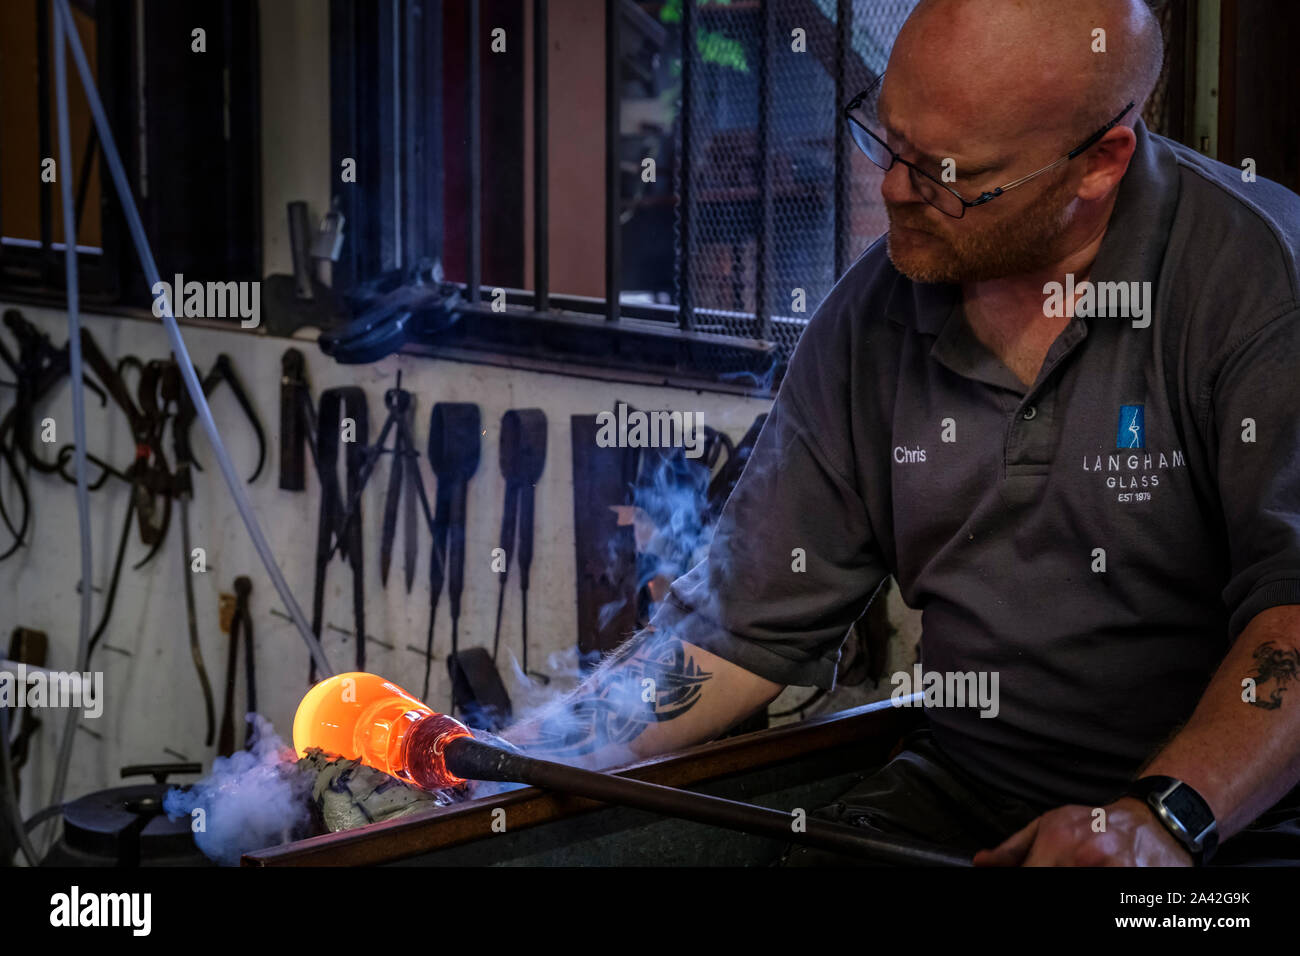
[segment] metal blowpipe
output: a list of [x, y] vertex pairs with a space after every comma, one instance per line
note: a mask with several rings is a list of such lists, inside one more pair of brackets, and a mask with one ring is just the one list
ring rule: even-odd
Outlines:
[[887, 837], [809, 817], [796, 829], [789, 813], [606, 773], [591, 771], [523, 755], [475, 739], [465, 725], [446, 715], [435, 712], [401, 688], [374, 674], [354, 672], [335, 676], [313, 686], [300, 705], [294, 721], [294, 745], [300, 754], [313, 747], [359, 761], [426, 790], [443, 789], [474, 780], [520, 783], [705, 824], [801, 844], [880, 864], [971, 867], [971, 859], [940, 847], [894, 837]]

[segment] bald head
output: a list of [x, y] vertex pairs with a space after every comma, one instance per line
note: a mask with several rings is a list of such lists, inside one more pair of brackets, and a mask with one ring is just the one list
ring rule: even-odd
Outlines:
[[1130, 102], [1138, 104], [1123, 122], [1132, 126], [1157, 83], [1163, 60], [1161, 26], [1143, 0], [922, 0], [901, 31], [889, 64], [889, 75], [906, 74], [911, 84], [924, 87], [927, 95], [1002, 125], [999, 133], [1013, 137], [1053, 128], [1063, 135], [1082, 136], [1109, 121]]
[[[1038, 273], [1095, 243], [1104, 231], [1137, 142], [1133, 127], [1159, 78], [1164, 48], [1158, 22], [1143, 0], [922, 0], [899, 33], [878, 98], [866, 116], [886, 134], [890, 147], [915, 168], [895, 163], [880, 186], [890, 218], [889, 257], [902, 274], [921, 282], [973, 282]], [[992, 201], [973, 204], [961, 218], [930, 203], [939, 168], [949, 174], [952, 191], [967, 200], [989, 193]], [[1069, 163], [1064, 157], [1114, 119], [1132, 102], [1134, 106], [1116, 127]]]

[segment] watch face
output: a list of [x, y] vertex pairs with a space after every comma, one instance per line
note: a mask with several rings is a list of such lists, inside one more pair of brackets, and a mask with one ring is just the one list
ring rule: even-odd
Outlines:
[[1197, 798], [1184, 787], [1178, 787], [1161, 801], [1165, 808], [1188, 832], [1190, 836], [1195, 837], [1211, 822], [1206, 816]]

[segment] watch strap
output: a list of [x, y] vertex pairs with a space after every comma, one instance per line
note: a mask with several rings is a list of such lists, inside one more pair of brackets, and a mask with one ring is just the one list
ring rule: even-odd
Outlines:
[[[1212, 810], [1207, 801], [1191, 786], [1176, 778], [1165, 775], [1145, 776], [1131, 784], [1125, 795], [1143, 800], [1152, 810], [1155, 817], [1188, 852], [1197, 866], [1206, 865], [1216, 850], [1219, 842], [1216, 822]], [[1166, 803], [1166, 799], [1176, 793], [1184, 801], [1191, 803], [1196, 811], [1192, 814], [1175, 814]]]

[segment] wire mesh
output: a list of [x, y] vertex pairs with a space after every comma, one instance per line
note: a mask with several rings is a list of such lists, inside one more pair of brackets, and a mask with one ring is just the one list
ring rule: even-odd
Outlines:
[[[880, 188], [882, 173], [855, 148], [845, 148], [839, 108], [884, 69], [895, 38], [918, 0], [672, 0], [674, 27], [690, 21], [695, 43], [679, 42], [689, 89], [678, 88], [680, 100], [672, 131], [676, 161], [673, 179], [676, 304], [689, 301], [695, 330], [772, 341], [783, 358], [790, 355], [809, 317], [837, 280], [837, 264], [847, 265], [888, 228]], [[1165, 72], [1144, 113], [1149, 126], [1158, 133], [1166, 130], [1171, 110], [1167, 58]], [[803, 30], [804, 56], [787, 56], [774, 45], [800, 42], [796, 30]], [[1171, 49], [1172, 3], [1156, 5]], [[835, 167], [837, 149], [844, 169], [838, 215]]]
[[[689, 106], [682, 109], [689, 160], [688, 176], [677, 178], [678, 301], [688, 291], [697, 330], [771, 341], [788, 357], [808, 319], [836, 279], [836, 242], [843, 243], [851, 258], [880, 233], [879, 180], [847, 150], [839, 153], [848, 164], [846, 198], [836, 219], [835, 161], [841, 134], [840, 103], [883, 68], [894, 39], [916, 0], [778, 0], [768, 9], [760, 2], [683, 0], [692, 3], [696, 42], [683, 44], [690, 79]], [[787, 44], [798, 56], [780, 55], [774, 44]], [[682, 216], [689, 222], [683, 248]]]

